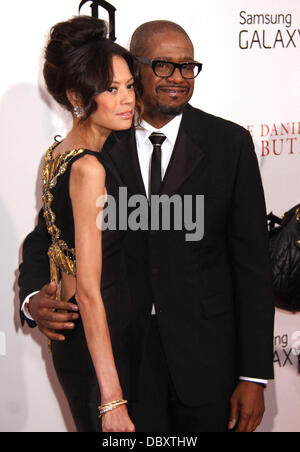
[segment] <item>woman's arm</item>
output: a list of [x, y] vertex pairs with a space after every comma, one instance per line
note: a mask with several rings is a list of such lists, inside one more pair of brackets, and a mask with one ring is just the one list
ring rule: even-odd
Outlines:
[[[101, 404], [111, 402], [122, 398], [123, 394], [115, 364], [105, 309], [101, 295], [100, 289], [102, 265], [102, 235], [96, 224], [97, 217], [102, 214], [103, 208], [96, 207], [96, 202], [99, 196], [105, 196], [105, 171], [102, 165], [94, 156], [86, 155], [72, 164], [70, 180], [70, 195], [72, 203], [75, 228], [76, 272], [76, 298], [79, 308], [84, 328], [88, 346], [99, 384], [101, 395]], [[133, 425], [128, 417], [127, 408], [123, 405], [104, 415], [103, 425], [107, 422], [109, 431], [132, 431]]]

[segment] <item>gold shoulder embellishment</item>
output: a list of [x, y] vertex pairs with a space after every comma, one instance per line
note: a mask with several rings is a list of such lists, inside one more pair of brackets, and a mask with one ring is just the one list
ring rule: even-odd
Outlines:
[[56, 218], [51, 206], [53, 199], [52, 189], [56, 186], [59, 176], [65, 173], [69, 163], [74, 157], [84, 152], [84, 149], [75, 149], [58, 155], [57, 157], [53, 158], [53, 151], [57, 144], [55, 142], [46, 152], [43, 164], [42, 175], [42, 200], [45, 220], [48, 232], [51, 235], [52, 243], [48, 251], [48, 255], [50, 260], [51, 278], [52, 281], [58, 282], [58, 277], [59, 269], [74, 276], [76, 275], [76, 268], [75, 249], [68, 247], [67, 243], [60, 238], [61, 234], [60, 230], [55, 224]]

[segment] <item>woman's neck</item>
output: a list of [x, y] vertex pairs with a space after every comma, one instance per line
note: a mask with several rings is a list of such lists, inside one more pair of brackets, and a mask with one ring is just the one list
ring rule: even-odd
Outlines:
[[66, 137], [63, 141], [60, 146], [60, 152], [63, 152], [67, 150], [83, 148], [98, 152], [102, 151], [103, 146], [111, 132], [111, 130], [100, 128], [94, 125], [86, 125], [85, 123], [81, 124], [76, 122]]

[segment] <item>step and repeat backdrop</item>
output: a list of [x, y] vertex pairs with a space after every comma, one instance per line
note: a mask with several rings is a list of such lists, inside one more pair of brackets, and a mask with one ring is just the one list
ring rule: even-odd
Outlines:
[[[70, 118], [53, 103], [45, 89], [42, 77], [43, 51], [51, 25], [78, 14], [79, 0], [53, 0], [49, 1], [29, 0], [7, 0], [1, 3], [0, 35], [1, 49], [0, 118], [1, 153], [0, 206], [1, 273], [0, 336], [0, 430], [20, 432], [37, 431], [75, 431], [66, 401], [55, 376], [45, 340], [37, 329], [22, 328], [20, 322], [17, 280], [23, 240], [34, 227], [41, 204], [40, 175], [43, 154], [57, 134], [64, 135], [70, 124]], [[268, 211], [280, 216], [300, 201], [300, 0], [200, 0], [163, 0], [109, 0], [115, 8], [115, 32], [118, 44], [128, 46], [131, 35], [137, 26], [149, 20], [166, 19], [179, 23], [185, 28], [195, 45], [195, 59], [203, 63], [203, 70], [196, 82], [196, 89], [191, 104], [203, 110], [241, 124], [251, 132], [254, 141], [262, 175]], [[300, 342], [300, 315], [276, 310], [274, 346], [275, 380], [269, 383], [266, 392], [266, 413], [259, 432], [300, 431], [300, 376], [298, 370], [298, 359], [294, 351]], [[81, 13], [91, 15], [91, 1], [82, 6]], [[101, 8], [99, 12], [100, 17], [108, 20], [108, 12]]]

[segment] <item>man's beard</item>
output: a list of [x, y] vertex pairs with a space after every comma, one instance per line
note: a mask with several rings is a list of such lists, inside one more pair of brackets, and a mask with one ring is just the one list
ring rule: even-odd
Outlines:
[[175, 107], [163, 105], [158, 102], [157, 105], [158, 112], [164, 117], [168, 117], [168, 118], [177, 116], [181, 114], [187, 104], [185, 103], [182, 104]]

